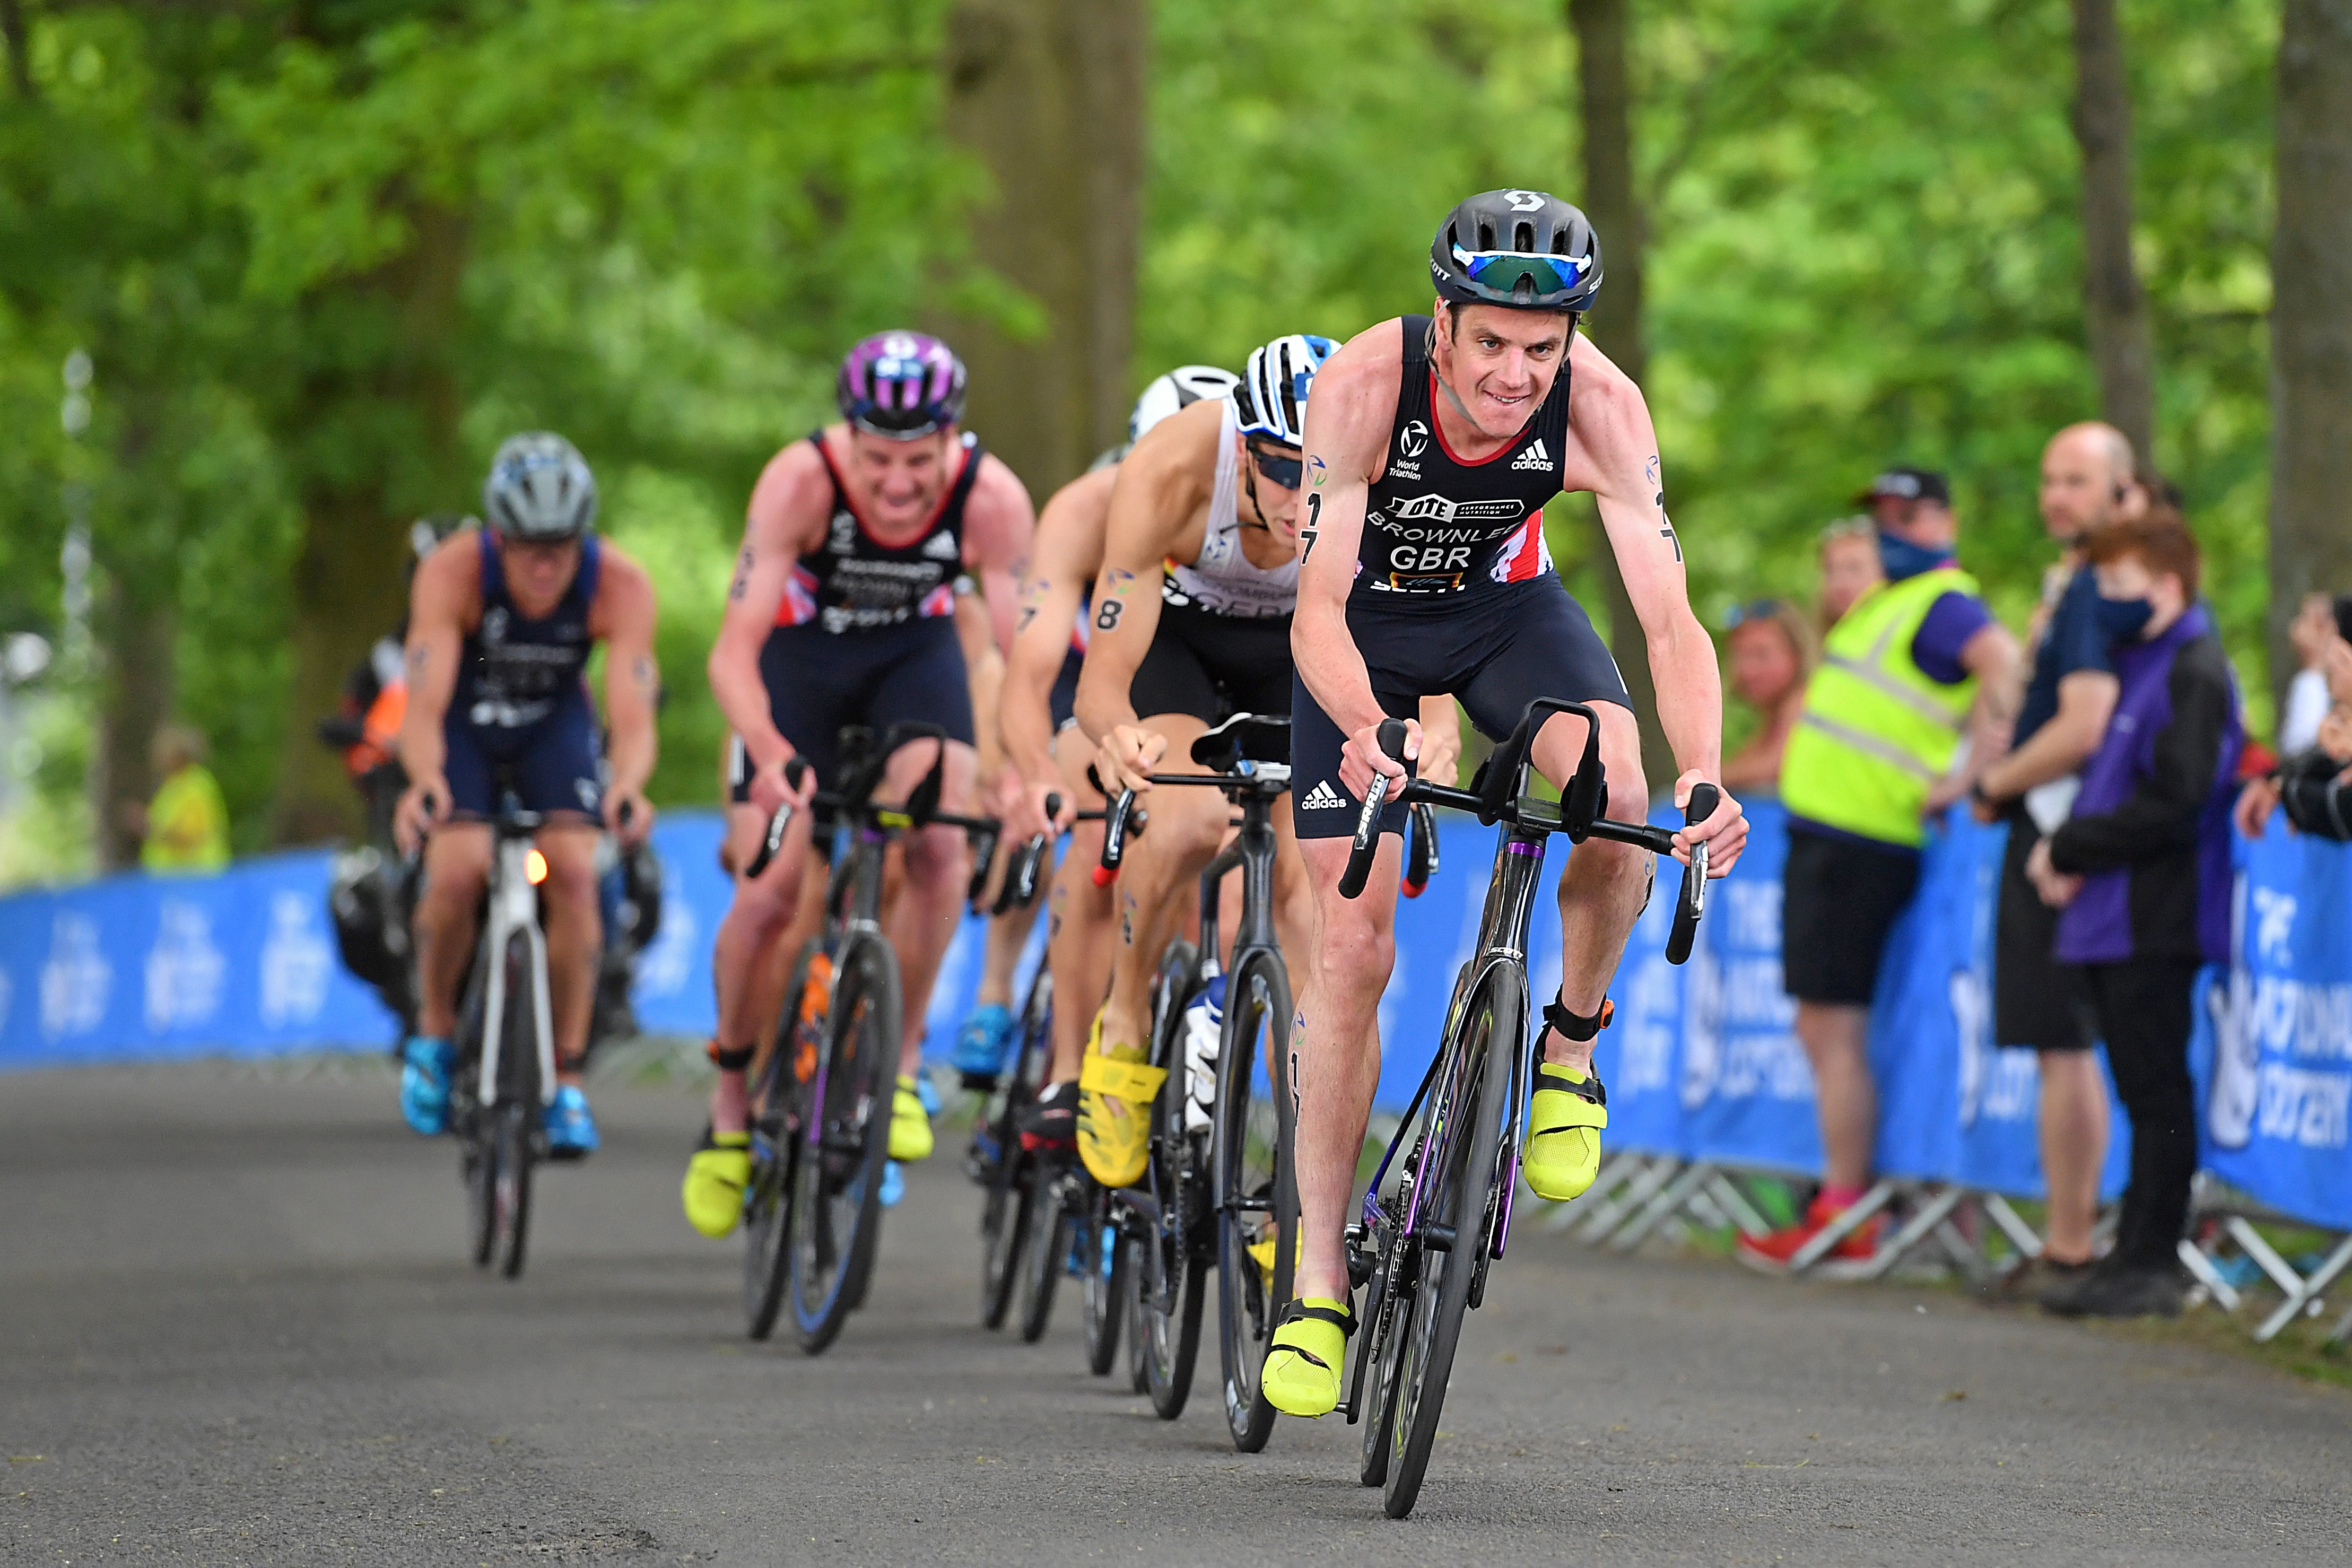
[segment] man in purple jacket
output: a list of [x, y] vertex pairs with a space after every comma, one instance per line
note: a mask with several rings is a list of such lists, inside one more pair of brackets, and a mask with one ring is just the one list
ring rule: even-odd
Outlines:
[[2085, 768], [2071, 817], [2032, 851], [2027, 872], [2046, 902], [2059, 910], [2054, 955], [2081, 974], [2132, 1130], [2132, 1164], [2114, 1250], [2085, 1279], [2055, 1284], [2040, 1298], [2047, 1309], [2069, 1316], [2124, 1317], [2180, 1311], [2184, 1282], [2177, 1259], [2198, 1153], [2196, 1110], [2187, 1059], [2195, 977], [2201, 963], [2226, 962], [2230, 930], [2230, 799], [2243, 730], [2238, 689], [2209, 612], [2198, 600], [2200, 552], [2179, 512], [2161, 508], [2142, 519], [2113, 524], [2087, 542], [2119, 689], [2113, 717]]

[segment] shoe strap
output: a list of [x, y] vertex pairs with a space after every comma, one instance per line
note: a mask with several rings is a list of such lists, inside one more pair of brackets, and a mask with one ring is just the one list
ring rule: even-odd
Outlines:
[[1339, 1327], [1344, 1334], [1352, 1335], [1357, 1326], [1357, 1319], [1350, 1307], [1336, 1309], [1311, 1303], [1302, 1298], [1296, 1299], [1284, 1308], [1276, 1323], [1276, 1330], [1292, 1323], [1307, 1320], [1319, 1321]]
[[1596, 1074], [1588, 1072], [1581, 1082], [1571, 1081], [1565, 1076], [1569, 1069], [1557, 1064], [1545, 1062], [1539, 1064], [1538, 1089], [1556, 1092], [1564, 1092], [1597, 1107], [1605, 1108], [1607, 1104], [1605, 1088]]
[[1150, 1067], [1139, 1062], [1127, 1062], [1097, 1054], [1089, 1054], [1084, 1058], [1079, 1082], [1082, 1089], [1106, 1094], [1135, 1103], [1149, 1103], [1156, 1095], [1168, 1075], [1167, 1069]]

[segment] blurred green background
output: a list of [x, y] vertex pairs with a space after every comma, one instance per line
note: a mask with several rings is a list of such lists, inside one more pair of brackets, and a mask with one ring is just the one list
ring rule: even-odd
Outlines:
[[[108, 5], [5, 0], [8, 69], [0, 110], [0, 633], [37, 632], [59, 657], [9, 691], [0, 881], [76, 874], [119, 858], [106, 813], [145, 789], [144, 735], [175, 711], [209, 731], [243, 849], [325, 836], [351, 820], [335, 759], [311, 738], [351, 661], [399, 616], [406, 521], [422, 511], [472, 511], [489, 452], [516, 427], [562, 429], [598, 468], [605, 532], [648, 564], [663, 595], [663, 803], [713, 801], [722, 727], [700, 674], [751, 482], [773, 449], [828, 416], [832, 360], [854, 335], [906, 321], [953, 325], [975, 368], [974, 426], [1044, 498], [1074, 472], [1146, 379], [1182, 361], [1232, 365], [1277, 331], [1347, 334], [1428, 301], [1424, 253], [1437, 219], [1470, 191], [1524, 184], [1583, 200], [1589, 117], [1570, 11], [1546, 0], [557, 0]], [[1951, 470], [1969, 564], [2020, 626], [2051, 553], [2034, 510], [2037, 453], [2054, 427], [2102, 407], [2084, 321], [2084, 160], [2069, 120], [2078, 69], [2068, 0], [1622, 0], [1633, 189], [1643, 207], [1644, 378], [1702, 615], [1761, 593], [1811, 593], [1814, 534], [1882, 465], [1906, 461]], [[2120, 6], [2133, 124], [2132, 242], [2156, 351], [2155, 459], [2185, 490], [2255, 717], [2267, 727], [2273, 95], [2282, 20], [2275, 0], [2128, 0]], [[1549, 511], [1563, 573], [1601, 603], [1580, 510]], [[87, 580], [61, 566], [76, 519], [88, 521]], [[1601, 226], [1612, 289], [1630, 237]], [[1594, 331], [1625, 331], [1605, 287]], [[60, 379], [79, 349], [89, 384]]]

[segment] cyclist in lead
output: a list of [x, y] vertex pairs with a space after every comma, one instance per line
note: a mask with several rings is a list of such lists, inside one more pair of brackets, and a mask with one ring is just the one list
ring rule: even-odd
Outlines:
[[[958, 427], [965, 402], [966, 369], [944, 342], [923, 333], [891, 331], [860, 341], [842, 362], [835, 388], [841, 420], [785, 448], [768, 463], [750, 500], [744, 542], [708, 669], [714, 692], [735, 733], [728, 836], [732, 865], [748, 869], [774, 813], [789, 800], [795, 807], [783, 844], [757, 880], [738, 872], [733, 900], [713, 952], [719, 1008], [709, 1134], [691, 1159], [681, 1195], [688, 1219], [707, 1236], [725, 1237], [736, 1224], [750, 1165], [745, 1075], [758, 1045], [763, 966], [795, 910], [812, 859], [810, 796], [838, 781], [837, 735], [845, 725], [937, 724], [949, 734], [941, 809], [968, 816], [978, 794], [974, 716], [955, 623], [956, 578], [968, 573], [981, 584], [1001, 647], [1011, 639], [1017, 563], [1026, 555], [1034, 520], [1030, 497], [1013, 473]], [[961, 830], [933, 826], [905, 837], [905, 880], [884, 921], [904, 973], [906, 1033], [887, 1151], [894, 1161], [922, 1160], [932, 1152], [933, 1135], [915, 1085], [929, 995], [959, 917], [969, 871], [970, 849]], [[893, 756], [877, 798], [901, 800], [934, 764], [939, 748], [918, 741]]]
[[[399, 733], [399, 757], [411, 780], [394, 812], [394, 837], [404, 854], [425, 842], [425, 885], [415, 915], [420, 992], [417, 1032], [404, 1046], [402, 1109], [412, 1129], [435, 1135], [447, 1127], [458, 992], [475, 944], [478, 910], [489, 875], [500, 774], [522, 808], [544, 817], [535, 843], [548, 868], [542, 895], [558, 1088], [544, 1121], [551, 1153], [578, 1157], [596, 1148], [599, 1136], [581, 1086], [602, 938], [595, 850], [600, 822], [625, 844], [642, 844], [654, 820], [643, 790], [656, 763], [656, 595], [643, 569], [591, 531], [599, 501], [593, 474], [577, 450], [560, 436], [530, 432], [501, 445], [483, 489], [486, 524], [448, 536], [419, 564], [412, 584], [404, 661], [408, 694]], [[597, 642], [605, 644], [605, 717], [610, 737], [610, 784], [600, 783], [596, 716], [582, 676]]]
[[[1541, 191], [1501, 190], [1470, 197], [1446, 216], [1431, 248], [1433, 314], [1387, 321], [1356, 336], [1322, 367], [1304, 442], [1307, 478], [1297, 619], [1292, 784], [1316, 918], [1290, 1047], [1302, 1239], [1294, 1300], [1272, 1338], [1261, 1384], [1276, 1409], [1313, 1417], [1336, 1407], [1351, 1317], [1342, 1231], [1381, 1061], [1374, 1013], [1394, 963], [1393, 922], [1403, 810], [1382, 811], [1381, 850], [1364, 897], [1348, 900], [1337, 889], [1372, 773], [1403, 779], [1421, 754], [1415, 706], [1431, 692], [1452, 691], [1484, 733], [1502, 739], [1536, 697], [1570, 698], [1595, 706], [1608, 787], [1604, 816], [1640, 822], [1648, 808], [1637, 725], [1622, 676], [1604, 643], [1551, 569], [1539, 507], [1559, 491], [1591, 491], [1645, 638], [1664, 731], [1682, 771], [1673, 788], [1678, 806], [1699, 782], [1720, 783], [1721, 696], [1715, 648], [1689, 606], [1681, 548], [1666, 514], [1653, 425], [1640, 389], [1575, 329], [1601, 282], [1599, 242], [1580, 211]], [[1607, 987], [1650, 889], [1650, 855], [1595, 839], [1576, 847], [1559, 885], [1564, 984], [1545, 1012], [1524, 1173], [1537, 1195], [1561, 1201], [1582, 1194], [1596, 1176], [1607, 1101], [1591, 1064], [1594, 1038], [1610, 1019]], [[1729, 870], [1747, 836], [1741, 810], [1727, 793], [1713, 816], [1678, 835], [1678, 855], [1706, 840], [1714, 876]], [[1583, 720], [1556, 713], [1534, 739], [1533, 763], [1557, 786], [1568, 783], [1585, 741]], [[1389, 717], [1409, 721], [1402, 764], [1379, 751], [1377, 728]]]
[[[1000, 721], [1006, 753], [1022, 777], [1022, 795], [1005, 825], [1008, 844], [1071, 826], [1074, 837], [1049, 889], [1048, 961], [1057, 988], [1049, 1083], [1076, 1085], [1094, 1001], [1102, 995], [1108, 979], [1113, 890], [1095, 884], [1101, 830], [1097, 824], [1072, 826], [1076, 811], [1100, 809], [1104, 802], [1086, 775], [1094, 752], [1076, 729], [1076, 698], [1088, 632], [1087, 594], [1102, 566], [1111, 500], [1120, 464], [1147, 430], [1196, 402], [1223, 400], [1239, 383], [1229, 371], [1190, 364], [1165, 374], [1145, 387], [1130, 416], [1128, 443], [1105, 453], [1094, 468], [1058, 490], [1041, 513], [1003, 689]], [[1033, 1147], [1066, 1146], [1075, 1139], [1075, 1090], [1067, 1089], [1028, 1108], [1024, 1132]], [[1001, 1069], [1001, 1046], [986, 1068], [992, 1076]], [[1057, 796], [1060, 811], [1049, 819], [1045, 802]]]

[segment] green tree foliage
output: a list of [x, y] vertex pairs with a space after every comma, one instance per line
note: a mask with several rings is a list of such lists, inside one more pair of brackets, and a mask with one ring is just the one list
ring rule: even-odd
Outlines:
[[[89, 487], [104, 646], [152, 646], [131, 672], [212, 731], [243, 842], [261, 842], [289, 757], [308, 745], [320, 668], [386, 629], [408, 514], [474, 508], [479, 472], [502, 435], [544, 425], [579, 440], [604, 479], [607, 531], [651, 565], [666, 603], [663, 799], [713, 799], [720, 725], [700, 673], [744, 500], [762, 461], [826, 415], [830, 363], [849, 337], [940, 307], [1034, 323], [1034, 301], [969, 264], [962, 216], [984, 182], [939, 136], [945, 0], [252, 0], [236, 6], [21, 1], [27, 41], [0, 94], [0, 631], [57, 628], [63, 487]], [[2019, 620], [2049, 553], [2033, 512], [2035, 456], [2050, 430], [2095, 405], [2080, 305], [2083, 259], [2064, 0], [1695, 0], [1635, 7], [1638, 169], [1650, 217], [1649, 392], [1701, 607], [1811, 586], [1813, 535], [1885, 461], [1946, 465], [1958, 484], [1967, 558]], [[1466, 191], [1519, 183], [1575, 193], [1574, 47], [1559, 0], [1298, 0], [1281, 7], [1156, 0], [1145, 242], [1132, 384], [1185, 360], [1228, 363], [1281, 331], [1346, 334], [1428, 302], [1422, 257], [1437, 217]], [[2124, 0], [2136, 121], [2139, 264], [2156, 312], [2159, 456], [2212, 553], [2211, 589], [2261, 708], [2271, 79], [2279, 21], [2273, 0]], [[91, 425], [75, 440], [58, 426], [58, 365], [79, 345], [97, 367]], [[351, 561], [380, 595], [363, 603], [318, 574], [319, 560]], [[1553, 546], [1574, 580], [1585, 535], [1559, 508]], [[77, 700], [123, 704], [123, 687], [91, 683]]]

